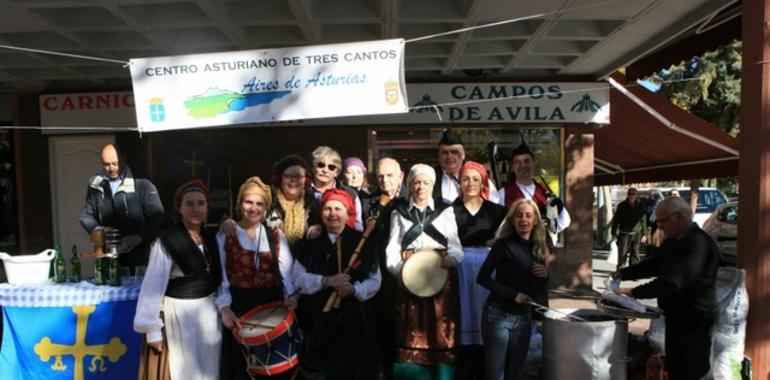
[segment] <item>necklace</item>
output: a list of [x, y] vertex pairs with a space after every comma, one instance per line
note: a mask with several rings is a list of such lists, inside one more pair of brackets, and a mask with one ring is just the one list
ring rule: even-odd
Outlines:
[[425, 209], [421, 211], [421, 210], [415, 206], [414, 208], [415, 218], [420, 227], [421, 232], [424, 228], [424, 224], [425, 220], [427, 217], [427, 205]]
[[[256, 259], [258, 260], [258, 256], [260, 251], [260, 247], [262, 239], [261, 240], [262, 232], [262, 224], [259, 224], [255, 232], [255, 236], [256, 246], [255, 252], [257, 256]], [[257, 263], [255, 264], [259, 265], [258, 261]]]
[[210, 273], [211, 269], [210, 261], [208, 256], [208, 252], [205, 244], [203, 244], [203, 239], [199, 234], [188, 231], [194, 243], [198, 246], [202, 246], [203, 248], [202, 252], [201, 252], [204, 263], [205, 269], [207, 273]]

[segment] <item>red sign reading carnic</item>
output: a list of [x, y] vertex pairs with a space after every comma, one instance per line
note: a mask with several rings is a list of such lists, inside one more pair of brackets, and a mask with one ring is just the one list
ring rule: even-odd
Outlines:
[[41, 120], [41, 125], [45, 127], [71, 127], [75, 130], [79, 127], [117, 129], [132, 129], [136, 128], [135, 106], [133, 92], [102, 92], [97, 93], [60, 94], [41, 95], [39, 101]]
[[49, 111], [84, 110], [114, 108], [134, 108], [134, 99], [132, 93], [95, 93], [93, 94], [61, 95], [49, 95], [41, 96], [42, 107]]

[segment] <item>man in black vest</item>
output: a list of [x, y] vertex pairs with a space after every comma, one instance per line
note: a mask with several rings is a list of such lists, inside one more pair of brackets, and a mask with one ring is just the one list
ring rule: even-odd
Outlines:
[[135, 179], [129, 167], [125, 166], [121, 169], [118, 151], [114, 145], [106, 144], [100, 153], [103, 170], [89, 180], [85, 206], [81, 214], [80, 223], [89, 234], [94, 230], [110, 227], [118, 230], [122, 239], [118, 248], [120, 265], [133, 267], [147, 264], [149, 256], [149, 245], [155, 237], [163, 217], [163, 207], [156, 188], [148, 179]]

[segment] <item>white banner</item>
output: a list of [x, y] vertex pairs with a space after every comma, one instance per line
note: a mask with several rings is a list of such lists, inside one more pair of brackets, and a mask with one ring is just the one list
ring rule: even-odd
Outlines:
[[353, 43], [164, 57], [130, 60], [138, 127], [141, 131], [154, 131], [236, 124], [269, 122], [343, 116], [400, 113], [407, 112], [406, 88], [403, 76], [404, 41], [398, 39]]

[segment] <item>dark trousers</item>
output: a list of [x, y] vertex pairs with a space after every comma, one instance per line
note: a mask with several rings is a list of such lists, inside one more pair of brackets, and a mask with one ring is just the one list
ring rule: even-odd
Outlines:
[[711, 342], [710, 325], [699, 328], [691, 328], [684, 329], [667, 323], [665, 336], [666, 366], [671, 380], [686, 379], [699, 379], [708, 373], [710, 368], [711, 348], [712, 340]]
[[628, 260], [630, 265], [634, 265], [640, 261], [639, 250], [640, 252], [641, 234], [631, 234], [619, 233], [617, 241], [618, 247], [618, 261], [617, 268], [618, 270], [625, 266], [626, 260]]

